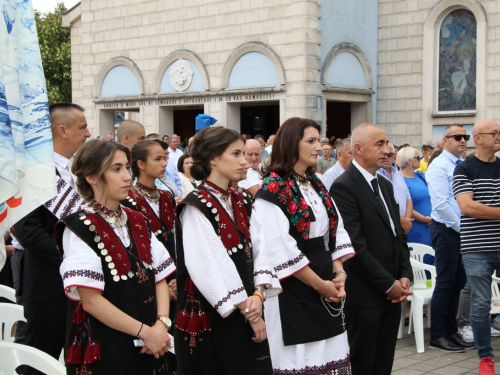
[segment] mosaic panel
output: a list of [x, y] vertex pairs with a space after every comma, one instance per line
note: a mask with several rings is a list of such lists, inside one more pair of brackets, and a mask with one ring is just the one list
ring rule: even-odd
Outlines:
[[476, 43], [477, 25], [474, 15], [468, 10], [460, 9], [452, 12], [446, 17], [442, 23], [440, 30], [439, 59], [439, 72], [438, 111], [444, 111], [476, 110]]

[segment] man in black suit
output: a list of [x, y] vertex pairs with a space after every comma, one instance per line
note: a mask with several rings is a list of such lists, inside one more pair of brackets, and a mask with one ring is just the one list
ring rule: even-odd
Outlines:
[[344, 264], [347, 273], [346, 290], [345, 316], [350, 347], [353, 375], [387, 375], [391, 373], [400, 318], [400, 302], [412, 293], [409, 291], [412, 272], [406, 238], [400, 224], [398, 207], [395, 201], [391, 183], [385, 179], [377, 177], [377, 170], [383, 166], [390, 151], [386, 132], [379, 125], [363, 124], [355, 128], [352, 134], [352, 147], [354, 160], [345, 172], [331, 186], [330, 193], [336, 203], [357, 256]]
[[[61, 259], [54, 240], [54, 226], [59, 218], [44, 205], [41, 205], [14, 225], [20, 243], [25, 249], [21, 291], [23, 297], [24, 313], [27, 320], [27, 329], [26, 344], [41, 350], [58, 359], [64, 345], [67, 308], [67, 300], [59, 270]], [[90, 134], [87, 128], [87, 122], [82, 107], [71, 103], [57, 103], [50, 106], [49, 110], [51, 121], [55, 162], [57, 175], [68, 185], [75, 189], [75, 183], [74, 178], [70, 171], [72, 158], [75, 152], [83, 145]], [[30, 367], [23, 374], [41, 374]], [[60, 185], [58, 182], [58, 196]], [[53, 199], [63, 198], [57, 196]]]

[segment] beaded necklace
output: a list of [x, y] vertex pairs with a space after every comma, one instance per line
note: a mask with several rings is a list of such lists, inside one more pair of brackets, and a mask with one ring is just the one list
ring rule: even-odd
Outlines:
[[217, 197], [226, 208], [231, 218], [234, 220], [234, 216], [232, 200], [231, 200], [229, 191], [224, 190], [215, 184], [209, 181], [205, 181], [203, 185], [208, 192]]
[[306, 189], [312, 184], [307, 176], [307, 174], [302, 175], [294, 171], [294, 178], [297, 182], [299, 186], [303, 187]]
[[114, 227], [119, 228], [125, 226], [127, 221], [127, 216], [125, 212], [119, 208], [117, 211], [110, 210], [94, 200], [93, 200], [87, 205], [93, 209], [95, 213], [99, 214], [104, 220]]
[[147, 198], [156, 204], [158, 203], [160, 198], [160, 194], [156, 188], [152, 189], [143, 185], [138, 182], [137, 181], [136, 187], [135, 185], [137, 191], [143, 196]]

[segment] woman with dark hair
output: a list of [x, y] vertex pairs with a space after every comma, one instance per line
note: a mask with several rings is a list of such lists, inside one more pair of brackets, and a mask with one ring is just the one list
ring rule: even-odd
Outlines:
[[64, 258], [60, 270], [66, 294], [70, 301], [70, 316], [67, 322], [66, 361], [68, 374], [161, 373], [167, 371], [163, 357], [170, 345], [168, 333], [169, 291], [165, 279], [175, 271], [173, 260], [163, 246], [151, 232], [149, 225], [140, 213], [121, 206], [119, 202], [127, 197], [131, 181], [129, 172], [130, 152], [126, 147], [115, 143], [92, 140], [83, 145], [77, 153], [72, 166], [72, 172], [77, 178], [76, 184], [81, 196], [89, 203], [83, 209], [65, 218], [56, 225], [56, 240]]
[[196, 134], [191, 145], [191, 153], [194, 162], [191, 168], [191, 176], [203, 181], [202, 185], [189, 194], [178, 206], [176, 236], [178, 268], [177, 274], [178, 292], [175, 344], [179, 374], [207, 375], [216, 374], [273, 374], [262, 313], [263, 301], [281, 291], [279, 283], [268, 262], [264, 237], [260, 235], [261, 225], [253, 213], [250, 197], [245, 192], [241, 193], [229, 187], [230, 181], [239, 181], [246, 163], [244, 156], [244, 142], [238, 132], [218, 126], [205, 129]]
[[191, 167], [193, 163], [193, 159], [190, 155], [186, 153], [179, 158], [177, 167], [181, 181], [182, 185], [182, 198], [185, 198], [192, 190], [200, 185], [201, 181], [195, 180], [192, 176], [190, 172]]
[[[120, 201], [124, 206], [139, 211], [146, 219], [150, 227], [157, 239], [167, 250], [171, 258], [175, 260], [174, 221], [175, 213], [175, 200], [165, 191], [156, 188], [155, 180], [164, 176], [167, 163], [167, 158], [161, 145], [154, 141], [144, 140], [136, 143], [131, 150], [132, 155], [131, 172], [135, 181], [132, 188], [129, 192], [127, 199]], [[175, 317], [175, 300], [177, 295], [177, 291], [175, 273], [172, 273], [166, 280], [169, 287], [170, 304], [169, 325], [172, 325]], [[175, 355], [167, 353], [167, 361], [169, 373], [175, 371], [176, 367]]]
[[347, 276], [343, 268], [343, 262], [355, 255], [340, 215], [329, 193], [315, 174], [315, 167], [320, 149], [320, 126], [312, 120], [291, 117], [279, 128], [274, 141], [270, 164], [264, 176], [263, 185], [256, 195], [255, 209], [263, 226], [263, 236], [272, 247], [269, 256], [283, 288], [283, 292], [278, 298], [266, 302], [265, 314], [274, 374], [305, 374], [312, 370], [319, 374], [351, 374], [348, 344], [344, 321], [345, 280]]

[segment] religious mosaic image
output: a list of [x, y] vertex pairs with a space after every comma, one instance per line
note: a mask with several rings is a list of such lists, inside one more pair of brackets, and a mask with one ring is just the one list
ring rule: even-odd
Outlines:
[[459, 9], [450, 13], [444, 20], [441, 26], [440, 37], [438, 111], [447, 111], [474, 110], [476, 106], [476, 35], [477, 25], [474, 15], [469, 11], [463, 9]]

